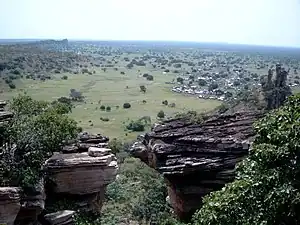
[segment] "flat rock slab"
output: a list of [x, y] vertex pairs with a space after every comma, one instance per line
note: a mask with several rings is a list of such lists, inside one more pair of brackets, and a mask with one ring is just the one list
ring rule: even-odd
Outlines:
[[49, 172], [50, 179], [54, 181], [55, 185], [54, 192], [59, 193], [77, 194], [82, 195], [96, 193], [102, 190], [104, 186], [114, 181], [116, 177], [118, 169], [117, 159], [113, 154], [109, 154], [102, 156], [91, 156], [86, 152], [82, 153], [62, 154], [54, 154], [51, 158], [47, 160], [44, 166], [46, 171]]
[[49, 222], [52, 225], [59, 225], [74, 224], [73, 217], [75, 213], [75, 211], [67, 210], [62, 210], [64, 211], [59, 211], [54, 213], [48, 214], [47, 214], [44, 216], [45, 220]]

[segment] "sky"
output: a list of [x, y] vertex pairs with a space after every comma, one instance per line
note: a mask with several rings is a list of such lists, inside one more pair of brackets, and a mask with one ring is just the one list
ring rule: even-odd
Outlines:
[[221, 42], [245, 44], [300, 47], [300, 0], [0, 0], [0, 39], [61, 39], [65, 38], [72, 39], [107, 40], [156, 40], [179, 41], [208, 42]]

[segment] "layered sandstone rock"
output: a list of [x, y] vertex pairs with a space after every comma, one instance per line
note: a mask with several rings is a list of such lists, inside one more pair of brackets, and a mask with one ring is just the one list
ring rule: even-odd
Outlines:
[[62, 153], [67, 153], [65, 154], [72, 153], [87, 152], [90, 146], [91, 147], [95, 147], [104, 148], [108, 146], [109, 137], [103, 136], [99, 134], [91, 134], [87, 132], [83, 132], [79, 134], [76, 140], [69, 141], [62, 149]]
[[74, 217], [75, 211], [67, 210], [62, 210], [64, 211], [59, 211], [54, 213], [48, 214], [44, 216], [45, 220], [51, 225], [71, 225], [75, 224], [73, 219]]
[[0, 224], [13, 225], [17, 215], [20, 209], [20, 201], [19, 190], [18, 188], [10, 187], [0, 187]]
[[136, 143], [132, 146], [131, 153], [164, 175], [168, 188], [169, 200], [176, 214], [182, 219], [189, 218], [194, 211], [201, 206], [201, 201], [202, 197], [214, 190], [219, 190], [227, 183], [233, 180], [235, 175], [234, 170], [236, 163], [242, 160], [248, 153], [249, 148], [254, 135], [252, 124], [261, 114], [258, 112], [238, 112], [231, 115], [214, 116], [206, 120], [200, 125], [194, 124], [184, 119], [178, 119], [170, 120], [156, 126]]
[[[75, 201], [78, 206], [88, 211], [95, 211], [99, 212], [101, 208], [106, 188], [107, 185], [116, 179], [118, 168], [117, 160], [114, 154], [112, 154], [110, 149], [106, 148], [93, 147], [89, 147], [88, 152], [74, 153], [62, 154], [64, 153], [57, 153], [45, 162], [45, 170], [47, 171], [49, 178], [52, 182], [51, 191], [55, 194], [57, 199], [60, 196], [68, 197]], [[91, 144], [98, 146], [96, 142], [104, 140], [95, 137], [94, 139], [89, 139]]]

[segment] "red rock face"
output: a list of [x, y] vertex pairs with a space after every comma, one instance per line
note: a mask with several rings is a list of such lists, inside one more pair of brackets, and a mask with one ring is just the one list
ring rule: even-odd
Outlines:
[[[254, 135], [252, 124], [261, 114], [257, 112], [239, 112], [234, 114], [212, 117], [208, 119], [200, 125], [196, 125], [183, 120], [171, 120], [157, 126], [134, 146], [139, 146], [139, 148], [132, 148], [131, 152], [134, 156], [139, 157], [143, 155], [142, 160], [148, 164], [148, 165], [164, 175], [167, 185], [170, 202], [177, 216], [183, 220], [190, 219], [191, 215], [202, 205], [202, 197], [215, 190], [220, 190], [227, 183], [233, 180], [235, 176], [234, 170], [236, 163], [242, 160], [248, 153], [249, 148]], [[148, 158], [144, 157], [147, 152]]]

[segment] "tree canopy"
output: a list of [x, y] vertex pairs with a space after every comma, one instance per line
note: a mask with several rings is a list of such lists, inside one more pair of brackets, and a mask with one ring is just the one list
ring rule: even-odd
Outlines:
[[20, 95], [12, 100], [10, 106], [10, 110], [14, 113], [14, 117], [5, 128], [5, 134], [6, 142], [12, 144], [0, 149], [0, 176], [2, 185], [12, 185], [16, 186], [29, 187], [35, 184], [42, 174], [42, 165], [47, 158], [51, 156], [54, 151], [59, 151], [64, 141], [75, 137], [77, 133], [77, 126], [76, 122], [65, 114], [68, 108], [63, 106], [63, 103], [52, 104], [44, 101], [37, 101], [26, 95]]

